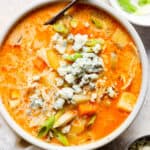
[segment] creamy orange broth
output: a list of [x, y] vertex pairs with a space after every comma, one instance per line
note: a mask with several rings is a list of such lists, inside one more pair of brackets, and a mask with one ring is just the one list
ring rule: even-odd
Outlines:
[[[76, 115], [74, 119], [67, 123], [72, 126], [70, 130], [67, 134], [63, 134], [67, 139], [69, 144], [65, 144], [54, 135], [54, 137], [48, 138], [48, 134], [40, 138], [46, 142], [52, 142], [67, 145], [76, 145], [88, 142], [102, 138], [108, 135], [121, 125], [133, 109], [129, 109], [130, 105], [134, 105], [136, 101], [129, 97], [130, 101], [127, 108], [120, 106], [119, 102], [123, 93], [127, 92], [132, 95], [131, 97], [137, 98], [139, 93], [141, 82], [141, 66], [137, 50], [131, 37], [119, 23], [112, 17], [102, 11], [90, 6], [78, 4], [69, 11], [67, 15], [61, 18], [61, 22], [65, 24], [69, 30], [73, 35], [80, 34], [86, 34], [90, 38], [101, 38], [105, 41], [104, 47], [97, 55], [103, 59], [105, 65], [103, 72], [99, 74], [99, 77], [96, 82], [96, 88], [97, 94], [102, 93], [102, 96], [97, 98], [94, 102], [89, 100], [76, 105], [72, 104], [65, 104], [63, 108], [67, 111], [73, 111]], [[31, 13], [17, 24], [12, 30], [1, 47], [0, 54], [0, 95], [5, 106], [12, 118], [26, 131], [33, 136], [37, 137], [39, 131], [44, 121], [54, 113], [57, 113], [57, 110], [50, 109], [53, 101], [54, 101], [54, 93], [60, 88], [56, 87], [55, 79], [60, 75], [56, 71], [59, 66], [59, 64], [64, 58], [53, 48], [50, 45], [51, 40], [56, 31], [53, 30], [53, 26], [46, 26], [42, 24], [53, 16], [67, 4], [63, 3], [60, 3], [45, 7]], [[35, 89], [43, 89], [47, 92], [51, 92], [49, 98], [45, 103], [46, 107], [42, 108], [31, 109], [30, 106], [31, 101], [29, 95], [31, 96]], [[48, 65], [46, 61], [38, 56], [37, 51], [43, 48], [47, 48], [50, 53], [48, 58], [50, 65]], [[97, 28], [91, 20], [91, 15], [101, 20], [102, 26], [101, 28]], [[113, 85], [116, 95], [111, 98], [106, 91], [106, 88]], [[69, 27], [71, 17], [78, 21], [76, 27]], [[93, 115], [97, 117], [90, 126], [86, 126]], [[35, 80], [29, 84], [29, 80], [34, 76], [40, 76], [40, 80]], [[67, 48], [65, 53], [71, 54], [75, 52], [71, 48]], [[96, 91], [86, 91], [87, 95]], [[85, 107], [91, 108], [93, 110], [85, 110]], [[62, 126], [57, 129], [61, 132]], [[115, 59], [113, 58], [112, 54], [115, 54]], [[88, 22], [88, 26], [84, 24]], [[50, 76], [50, 80], [46, 79]], [[68, 84], [63, 85], [68, 87]], [[52, 114], [51, 111], [55, 111]]]

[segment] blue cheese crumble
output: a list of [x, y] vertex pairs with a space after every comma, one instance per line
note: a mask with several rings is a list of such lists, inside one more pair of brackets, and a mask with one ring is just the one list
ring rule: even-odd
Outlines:
[[30, 106], [32, 109], [41, 108], [43, 106], [43, 102], [44, 102], [42, 98], [41, 98], [36, 95], [32, 95], [31, 97], [30, 95], [30, 99], [31, 101]]
[[92, 46], [92, 50], [95, 51], [93, 52], [97, 54], [98, 53], [101, 51], [101, 45], [100, 44], [96, 44], [93, 48]]
[[57, 78], [55, 79], [56, 81], [56, 85], [59, 87], [63, 85], [64, 84], [64, 80], [61, 78]]
[[64, 54], [66, 50], [67, 46], [67, 40], [63, 38], [60, 34], [56, 33], [52, 38], [53, 44], [54, 42], [54, 47], [60, 54]]
[[[72, 61], [72, 63], [60, 63], [60, 67], [57, 70], [58, 74], [61, 77], [56, 79], [56, 85], [59, 87], [63, 86], [66, 82], [68, 87], [61, 88], [57, 93], [56, 91], [56, 96], [55, 101], [53, 105], [53, 108], [58, 109], [62, 109], [63, 105], [66, 103], [70, 104], [70, 103], [74, 104], [73, 97], [75, 94], [79, 94], [83, 92], [85, 87], [89, 86], [89, 90], [94, 90], [96, 86], [95, 85], [96, 80], [99, 78], [100, 73], [104, 71], [104, 63], [102, 58], [97, 55], [102, 49], [100, 42], [96, 44], [91, 46], [87, 46], [86, 43], [87, 43], [89, 39], [87, 34], [75, 34], [77, 35], [69, 34], [64, 40], [64, 37], [57, 33], [52, 37], [52, 40], [55, 48], [62, 56], [63, 57], [68, 46], [70, 48], [75, 52], [79, 52], [82, 56]], [[94, 94], [92, 97], [93, 101], [96, 99]], [[111, 93], [110, 92], [110, 96], [113, 96], [112, 92], [108, 89]], [[88, 27], [90, 25], [87, 23], [84, 24]]]
[[63, 98], [60, 98], [56, 99], [56, 100], [54, 104], [53, 103], [53, 108], [57, 110], [60, 109], [62, 109], [64, 104], [65, 104], [65, 100]]
[[[90, 83], [90, 81], [96, 80], [98, 77], [97, 73], [99, 73], [103, 71], [104, 69], [104, 64], [102, 59], [95, 54], [93, 53], [83, 53], [83, 57], [76, 60], [73, 64], [69, 65], [64, 65], [59, 68], [58, 67], [58, 72], [60, 76], [64, 77], [65, 81], [69, 84], [80, 84], [80, 85], [81, 87], [85, 85]], [[80, 83], [79, 82], [80, 80]]]
[[[76, 61], [71, 64], [65, 64], [61, 65], [58, 69], [58, 74], [64, 79], [66, 83], [68, 83], [70, 87], [64, 88], [63, 88], [57, 92], [57, 97], [62, 98], [68, 103], [70, 103], [74, 104], [74, 102], [72, 99], [74, 94], [78, 94], [82, 92], [83, 92], [84, 85], [85, 86], [89, 86], [92, 91], [95, 87], [95, 83], [94, 82], [98, 79], [99, 75], [104, 69], [104, 64], [102, 58], [98, 57], [96, 54], [92, 53], [82, 53], [83, 58], [78, 58]], [[94, 99], [93, 97], [92, 95], [92, 99]]]
[[57, 92], [57, 96], [62, 98], [66, 100], [71, 100], [73, 96], [74, 91], [73, 90], [72, 88], [66, 87], [64, 88], [63, 88]]
[[84, 35], [78, 34], [74, 36], [74, 41], [75, 41], [73, 46], [72, 47], [74, 51], [78, 51], [84, 46], [88, 39], [88, 35]]

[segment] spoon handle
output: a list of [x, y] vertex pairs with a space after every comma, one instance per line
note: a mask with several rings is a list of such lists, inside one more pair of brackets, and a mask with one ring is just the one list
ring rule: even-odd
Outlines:
[[70, 3], [62, 10], [55, 16], [51, 19], [49, 20], [45, 23], [43, 24], [46, 25], [51, 25], [55, 23], [61, 16], [63, 16], [66, 11], [75, 4], [76, 4], [78, 0], [72, 0], [72, 2]]

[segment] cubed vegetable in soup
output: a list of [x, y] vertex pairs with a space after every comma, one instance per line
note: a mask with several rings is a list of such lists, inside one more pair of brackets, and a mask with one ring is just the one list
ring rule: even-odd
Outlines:
[[50, 5], [39, 9], [29, 14], [20, 21], [8, 35], [5, 41], [0, 48], [0, 96], [11, 117], [26, 131], [33, 136], [42, 140], [45, 142], [59, 144], [64, 146], [77, 145], [91, 142], [102, 138], [108, 135], [121, 125], [128, 116], [133, 110], [137, 100], [140, 91], [142, 70], [137, 48], [128, 32], [113, 18], [101, 10], [91, 6], [83, 4], [78, 4], [72, 8], [54, 24], [45, 26], [44, 23], [64, 7], [67, 3], [62, 2]]
[[118, 104], [118, 108], [119, 108], [126, 111], [131, 112], [133, 109], [136, 101], [136, 97], [131, 93], [127, 92], [124, 92], [121, 96], [119, 101]]

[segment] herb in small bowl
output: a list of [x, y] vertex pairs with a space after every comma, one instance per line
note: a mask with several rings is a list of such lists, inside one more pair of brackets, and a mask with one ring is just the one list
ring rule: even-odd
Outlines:
[[145, 136], [140, 138], [136, 140], [129, 146], [127, 150], [150, 150], [150, 134], [149, 136]]

